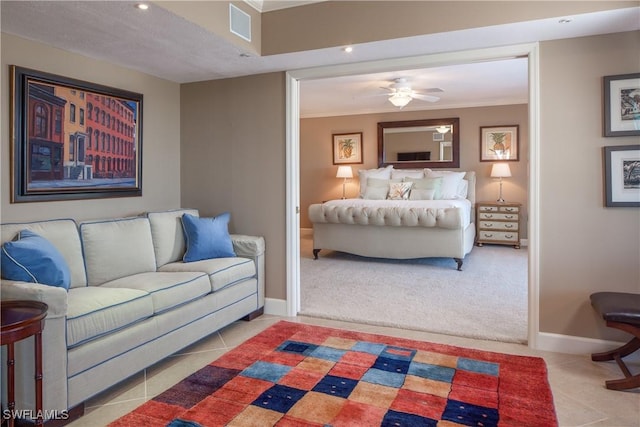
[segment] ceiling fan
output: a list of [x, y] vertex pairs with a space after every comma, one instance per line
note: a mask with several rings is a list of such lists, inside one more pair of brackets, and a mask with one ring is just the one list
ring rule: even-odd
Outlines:
[[[389, 100], [393, 105], [401, 109], [409, 103], [412, 99], [416, 99], [429, 102], [437, 102], [440, 98], [436, 96], [419, 93], [412, 89], [410, 84], [406, 78], [397, 78], [387, 87], [382, 87], [382, 89], [388, 90]], [[442, 92], [442, 89], [436, 88], [430, 88], [425, 90], [427, 92]]]

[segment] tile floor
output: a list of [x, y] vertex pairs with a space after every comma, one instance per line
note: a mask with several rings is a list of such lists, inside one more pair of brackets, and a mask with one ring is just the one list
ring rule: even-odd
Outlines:
[[[84, 416], [68, 425], [72, 427], [92, 427], [103, 426], [127, 413], [254, 335], [280, 320], [285, 320], [387, 335], [513, 354], [543, 357], [546, 362], [560, 426], [640, 427], [640, 389], [629, 392], [618, 392], [605, 389], [603, 384], [606, 379], [620, 378], [621, 374], [615, 362], [595, 363], [590, 360], [589, 355], [573, 355], [536, 351], [522, 345], [479, 340], [406, 330], [303, 317], [289, 318], [265, 315], [251, 322], [237, 322], [151, 367], [87, 402]], [[628, 365], [633, 372], [640, 370], [640, 360], [635, 360]]]

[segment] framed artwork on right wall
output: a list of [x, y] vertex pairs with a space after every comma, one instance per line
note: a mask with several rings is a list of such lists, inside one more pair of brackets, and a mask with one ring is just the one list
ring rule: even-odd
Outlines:
[[624, 145], [622, 146], [604, 146], [604, 153], [605, 206], [610, 207], [640, 207], [640, 145]]

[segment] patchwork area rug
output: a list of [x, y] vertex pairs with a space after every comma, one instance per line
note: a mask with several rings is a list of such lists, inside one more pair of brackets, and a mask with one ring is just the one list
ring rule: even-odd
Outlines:
[[557, 422], [545, 364], [540, 358], [509, 355], [384, 336], [281, 321], [236, 348], [115, 422], [110, 426], [284, 426], [489, 426], [556, 426]]

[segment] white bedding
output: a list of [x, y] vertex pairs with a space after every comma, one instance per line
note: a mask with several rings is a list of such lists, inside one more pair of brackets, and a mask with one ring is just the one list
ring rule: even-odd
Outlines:
[[461, 208], [462, 214], [462, 221], [465, 228], [471, 222], [471, 214], [472, 204], [468, 199], [436, 200], [374, 200], [358, 198], [350, 199], [331, 200], [324, 203], [324, 206], [349, 207], [347, 206], [377, 208], [381, 207], [386, 208], [412, 208], [416, 209], [425, 208], [433, 208], [437, 209], [444, 208]]

